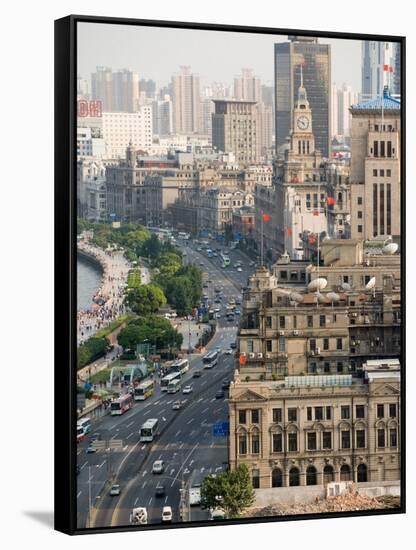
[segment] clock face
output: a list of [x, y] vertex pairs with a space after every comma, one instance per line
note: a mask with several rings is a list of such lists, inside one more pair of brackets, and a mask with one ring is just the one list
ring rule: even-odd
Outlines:
[[297, 124], [298, 128], [302, 130], [306, 130], [308, 128], [309, 124], [308, 116], [307, 118], [304, 114], [297, 119]]

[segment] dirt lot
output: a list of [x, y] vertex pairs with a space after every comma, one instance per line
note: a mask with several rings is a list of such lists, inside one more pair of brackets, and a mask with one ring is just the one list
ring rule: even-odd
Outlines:
[[388, 509], [400, 507], [400, 497], [392, 496], [386, 496], [374, 498], [358, 494], [353, 488], [349, 493], [342, 495], [325, 499], [317, 499], [314, 503], [290, 505], [284, 505], [268, 506], [264, 508], [252, 508], [245, 513], [245, 517], [260, 517], [318, 513], [339, 512], [367, 510]]

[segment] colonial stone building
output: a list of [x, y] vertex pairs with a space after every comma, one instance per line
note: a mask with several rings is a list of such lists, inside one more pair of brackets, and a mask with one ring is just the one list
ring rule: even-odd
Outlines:
[[399, 361], [383, 360], [364, 364], [362, 378], [354, 378], [350, 375], [318, 376], [293, 376], [274, 382], [246, 382], [241, 373], [236, 375], [235, 382], [231, 385], [229, 406], [230, 422], [229, 454], [231, 469], [240, 464], [246, 464], [250, 470], [254, 488], [290, 487], [302, 485], [319, 485], [335, 481], [352, 481], [359, 482], [400, 480], [400, 368]]
[[[244, 358], [240, 368], [241, 377], [252, 380], [273, 379], [287, 375], [326, 374], [342, 374], [359, 372], [367, 360], [387, 357], [396, 358], [400, 356], [401, 334], [400, 256], [365, 253], [362, 240], [327, 240], [322, 243], [321, 258], [322, 266], [290, 261], [285, 255], [273, 266], [271, 274], [265, 267], [259, 266], [248, 282], [248, 286], [243, 295], [243, 307], [238, 336], [240, 353]], [[327, 286], [318, 293], [307, 287], [317, 279], [324, 280]]]

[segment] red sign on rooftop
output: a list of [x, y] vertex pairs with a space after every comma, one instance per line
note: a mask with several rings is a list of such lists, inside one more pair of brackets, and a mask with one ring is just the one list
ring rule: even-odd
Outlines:
[[77, 105], [78, 103], [78, 117], [102, 117], [102, 100], [89, 100], [91, 101], [83, 100], [78, 100]]

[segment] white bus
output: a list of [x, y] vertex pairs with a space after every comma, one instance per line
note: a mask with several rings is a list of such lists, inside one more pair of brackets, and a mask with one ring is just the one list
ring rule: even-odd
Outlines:
[[190, 240], [188, 239], [190, 239], [190, 234], [185, 232], [178, 232], [178, 239]]
[[177, 361], [176, 361], [172, 364], [171, 369], [174, 372], [180, 372], [181, 375], [185, 374], [189, 369], [189, 363], [188, 359], [182, 359]]
[[158, 423], [158, 419], [152, 418], [154, 419], [149, 419], [141, 426], [140, 433], [140, 442], [152, 442], [157, 433]]
[[91, 430], [91, 422], [90, 418], [82, 418], [77, 421], [77, 431], [78, 433], [78, 428], [81, 428], [83, 431], [84, 435], [88, 434]]
[[168, 391], [168, 387], [170, 383], [174, 380], [179, 379], [180, 381], [181, 376], [181, 372], [171, 372], [171, 373], [162, 378], [160, 382], [161, 389], [162, 393], [164, 391]]
[[167, 393], [169, 394], [173, 394], [178, 392], [179, 391], [180, 391], [181, 386], [181, 382], [180, 378], [176, 378], [170, 382], [167, 389]]
[[151, 396], [154, 392], [155, 390], [155, 386], [154, 381], [150, 380], [148, 380], [143, 382], [138, 386], [134, 388], [134, 400], [137, 401], [144, 400]]
[[206, 369], [213, 368], [216, 364], [217, 366], [219, 353], [218, 351], [212, 351], [203, 357], [203, 368]]
[[223, 252], [221, 252], [220, 256], [222, 263], [222, 267], [228, 267], [230, 264], [230, 259], [228, 255]]

